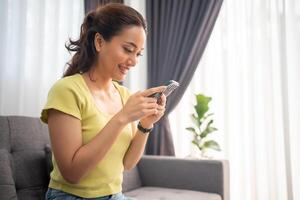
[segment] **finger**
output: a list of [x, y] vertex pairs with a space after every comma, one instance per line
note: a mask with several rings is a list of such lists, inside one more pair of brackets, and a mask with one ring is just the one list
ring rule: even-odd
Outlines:
[[156, 87], [150, 88], [141, 92], [141, 94], [145, 97], [151, 96], [150, 95], [155, 93], [158, 92], [163, 92], [166, 88], [166, 86], [158, 86], [160, 87]]
[[163, 93], [158, 101], [158, 104], [163, 106], [164, 108], [166, 104], [166, 97]]
[[164, 111], [159, 111], [155, 114], [154, 115], [157, 119], [158, 117], [158, 121], [164, 114]]
[[144, 114], [143, 118], [144, 117], [147, 117], [151, 115], [156, 115], [160, 112], [155, 108], [153, 109], [145, 109]]
[[153, 103], [147, 103], [145, 106], [145, 108], [150, 109], [157, 109], [159, 105], [155, 102]]
[[165, 110], [165, 107], [160, 105], [158, 105], [157, 108], [157, 110], [162, 111], [160, 110]]
[[150, 103], [157, 103], [157, 99], [152, 97], [145, 97], [144, 101], [145, 99], [145, 102]]
[[160, 111], [155, 115], [159, 116], [163, 116], [164, 115], [164, 111]]

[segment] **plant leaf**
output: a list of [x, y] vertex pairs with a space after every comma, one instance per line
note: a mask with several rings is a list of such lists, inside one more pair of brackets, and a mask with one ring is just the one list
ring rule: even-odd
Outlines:
[[191, 142], [198, 147], [201, 152], [202, 148], [195, 140], [194, 140]]
[[217, 130], [219, 130], [213, 127], [209, 127], [199, 135], [201, 136], [199, 137], [203, 138], [207, 137], [207, 135]]
[[216, 150], [216, 151], [220, 151], [221, 150], [219, 144], [213, 140], [211, 140], [204, 142], [204, 144], [202, 146], [202, 148], [208, 148]]
[[211, 113], [207, 115], [202, 119], [204, 120], [213, 115], [215, 113]]
[[197, 133], [197, 131], [192, 127], [188, 127], [185, 129], [191, 132], [195, 135], [199, 135], [199, 133]]
[[216, 128], [214, 127], [209, 126], [213, 123], [213, 120], [210, 120], [208, 124], [207, 124], [205, 129], [200, 135], [201, 138], [204, 138], [209, 134], [219, 129]]
[[197, 116], [195, 114], [191, 114], [191, 116], [192, 120], [199, 130], [200, 130], [201, 123]]
[[207, 111], [209, 110], [208, 104], [211, 100], [211, 97], [208, 97], [202, 94], [197, 94], [196, 97], [196, 102], [197, 102], [195, 106], [194, 107], [198, 116], [199, 121], [202, 121], [202, 119]]

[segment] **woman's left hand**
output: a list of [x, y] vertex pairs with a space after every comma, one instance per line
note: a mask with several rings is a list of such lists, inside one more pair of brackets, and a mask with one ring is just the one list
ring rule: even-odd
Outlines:
[[145, 128], [149, 128], [153, 127], [153, 124], [160, 120], [160, 118], [164, 115], [166, 103], [166, 97], [163, 93], [160, 98], [157, 102], [156, 114], [151, 115], [141, 119], [140, 121], [142, 126]]

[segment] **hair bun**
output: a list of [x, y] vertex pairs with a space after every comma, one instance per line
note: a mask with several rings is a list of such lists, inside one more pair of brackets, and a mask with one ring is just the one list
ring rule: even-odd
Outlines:
[[88, 13], [86, 17], [86, 24], [87, 28], [89, 28], [93, 26], [95, 19], [95, 11], [92, 11]]

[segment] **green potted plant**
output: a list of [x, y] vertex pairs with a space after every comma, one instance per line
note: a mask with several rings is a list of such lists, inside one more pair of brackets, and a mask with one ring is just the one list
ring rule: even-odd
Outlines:
[[212, 113], [207, 114], [209, 107], [208, 105], [212, 98], [206, 96], [202, 94], [196, 94], [196, 104], [194, 105], [195, 111], [195, 113], [191, 114], [192, 121], [194, 125], [193, 127], [187, 127], [186, 129], [193, 134], [193, 138], [192, 143], [193, 144], [199, 149], [201, 157], [208, 157], [207, 155], [207, 151], [208, 149], [212, 149], [217, 151], [221, 151], [219, 144], [215, 141], [211, 139], [209, 139], [209, 136], [212, 132], [217, 131], [217, 128], [213, 127], [213, 119], [210, 117], [214, 114]]

